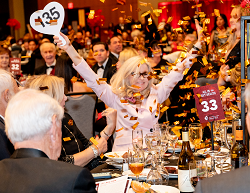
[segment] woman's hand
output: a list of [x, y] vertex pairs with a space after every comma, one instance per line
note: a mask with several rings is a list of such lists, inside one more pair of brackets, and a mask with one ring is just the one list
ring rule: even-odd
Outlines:
[[94, 139], [98, 142], [98, 146], [97, 144], [99, 154], [104, 153], [107, 151], [107, 140], [106, 139], [102, 137], [100, 139], [98, 136]]
[[102, 116], [106, 116], [107, 125], [104, 130], [105, 130], [105, 133], [109, 135], [113, 135], [112, 134], [116, 126], [117, 110], [111, 108], [107, 108], [106, 110], [102, 112]]
[[228, 77], [227, 69], [228, 70], [229, 70], [229, 66], [224, 64], [223, 64], [220, 69], [220, 76], [224, 79], [222, 80], [227, 81]]
[[52, 37], [54, 38], [54, 43], [56, 43], [58, 47], [66, 51], [71, 44], [67, 36], [60, 32], [60, 35], [65, 39], [66, 43], [63, 47], [62, 45], [62, 41], [58, 38], [60, 37], [57, 36]]
[[199, 22], [196, 18], [195, 20], [195, 23], [197, 31], [198, 37], [198, 41], [201, 41], [203, 36], [204, 36], [202, 28], [199, 24]]

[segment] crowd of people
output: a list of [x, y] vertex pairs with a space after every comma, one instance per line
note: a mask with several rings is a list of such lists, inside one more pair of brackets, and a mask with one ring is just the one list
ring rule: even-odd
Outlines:
[[[218, 84], [220, 91], [227, 93], [222, 95], [222, 104], [226, 111], [232, 107], [240, 109], [237, 104], [241, 96], [240, 88], [241, 54], [240, 42], [241, 36], [240, 17], [249, 14], [240, 6], [233, 6], [230, 19], [223, 14], [216, 15], [214, 26], [211, 33], [207, 32], [202, 18], [185, 20], [178, 30], [171, 27], [171, 23], [164, 20], [157, 27], [149, 14], [143, 14], [140, 21], [126, 23], [123, 17], [119, 17], [119, 23], [115, 26], [111, 23], [105, 32], [108, 37], [105, 42], [100, 41], [99, 34], [91, 34], [91, 30], [78, 26], [77, 33], [70, 26], [63, 25], [61, 33], [67, 44], [63, 45], [57, 36], [53, 37], [37, 33], [33, 39], [29, 33], [16, 42], [13, 37], [8, 36], [0, 48], [0, 160], [0, 169], [10, 172], [25, 165], [22, 170], [26, 176], [32, 176], [31, 171], [51, 170], [53, 174], [48, 178], [45, 173], [39, 174], [43, 182], [40, 186], [42, 192], [55, 192], [66, 187], [48, 185], [57, 183], [53, 181], [54, 177], [63, 184], [72, 183], [72, 189], [89, 188], [88, 192], [95, 192], [94, 181], [88, 170], [69, 165], [75, 165], [92, 169], [101, 164], [101, 159], [100, 155], [108, 150], [117, 151], [125, 151], [132, 146], [132, 130], [138, 127], [142, 129], [144, 136], [149, 133], [156, 123], [161, 122], [183, 126], [193, 122], [199, 122], [193, 95], [193, 88], [210, 84]], [[99, 136], [94, 137], [97, 143], [91, 143], [78, 128], [70, 114], [63, 110], [67, 99], [65, 94], [73, 92], [94, 92], [100, 100], [96, 106], [96, 119], [94, 125], [95, 131], [99, 131]], [[21, 74], [10, 74], [9, 57], [21, 57]], [[16, 192], [15, 186], [9, 188], [6, 182], [18, 180], [7, 174], [5, 180], [1, 180], [0, 192]], [[36, 163], [34, 157], [48, 157], [47, 161], [40, 159]], [[72, 174], [67, 180], [63, 178], [68, 172]], [[27, 161], [14, 161], [18, 158], [27, 158]], [[83, 185], [79, 182], [80, 177], [86, 179]], [[29, 185], [35, 190], [39, 184]], [[206, 138], [212, 138], [208, 131]], [[108, 144], [109, 139], [115, 139]], [[58, 163], [51, 160], [61, 160]], [[35, 168], [39, 164], [39, 169]], [[10, 157], [14, 159], [5, 159]]]

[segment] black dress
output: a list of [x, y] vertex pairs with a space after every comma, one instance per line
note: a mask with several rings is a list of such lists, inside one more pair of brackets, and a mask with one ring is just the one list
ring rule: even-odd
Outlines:
[[[67, 156], [69, 156], [80, 152], [86, 149], [93, 144], [82, 134], [82, 133], [77, 127], [73, 119], [68, 113], [64, 113], [64, 117], [62, 121], [62, 147], [61, 154], [59, 158], [59, 160], [63, 161], [67, 161]], [[93, 159], [84, 167], [90, 168], [88, 169], [91, 170], [101, 164], [99, 162], [102, 158], [98, 157]]]
[[230, 70], [231, 69], [235, 67], [235, 65], [239, 63], [240, 61], [241, 63], [241, 55], [240, 51], [241, 53], [240, 40], [234, 47], [229, 54], [227, 58], [227, 60], [226, 64], [229, 65]]

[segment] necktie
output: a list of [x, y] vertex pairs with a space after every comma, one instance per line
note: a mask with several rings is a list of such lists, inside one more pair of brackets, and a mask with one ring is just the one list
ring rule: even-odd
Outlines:
[[101, 68], [104, 69], [104, 67], [103, 66], [99, 66], [98, 64], [97, 70]]

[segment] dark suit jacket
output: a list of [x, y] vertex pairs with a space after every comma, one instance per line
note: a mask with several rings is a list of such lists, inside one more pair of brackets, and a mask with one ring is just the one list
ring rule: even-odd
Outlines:
[[122, 32], [127, 32], [129, 29], [127, 25], [128, 24], [124, 24], [124, 29], [122, 30], [120, 25], [118, 23], [114, 28], [114, 34], [115, 36], [120, 35], [122, 35]]
[[[111, 58], [109, 58], [106, 64], [103, 75], [102, 79], [103, 78], [107, 78], [107, 82], [109, 85], [110, 81], [110, 80], [113, 75], [116, 71], [116, 66], [111, 64], [115, 64], [117, 63], [113, 63]], [[98, 64], [96, 63], [93, 67], [92, 65], [92, 69], [96, 74], [98, 69]]]
[[14, 152], [10, 159], [7, 159], [0, 161], [0, 192], [9, 193], [60, 193], [69, 193], [73, 192], [82, 193], [96, 193], [95, 186], [95, 182], [91, 174], [88, 169], [83, 168], [66, 163], [58, 161], [48, 159], [45, 153], [36, 149], [32, 149], [27, 148], [23, 149], [19, 149]]
[[239, 169], [234, 170], [227, 173], [214, 176], [215, 177], [205, 179], [199, 182], [198, 183], [195, 190], [195, 193], [249, 193], [250, 189], [250, 166], [246, 166]]
[[9, 158], [12, 153], [14, 152], [14, 148], [12, 144], [7, 137], [5, 131], [5, 125], [4, 121], [0, 116], [0, 160], [7, 158]]
[[110, 52], [109, 54], [109, 58], [112, 60], [112, 64], [116, 64], [118, 62], [118, 58]]

